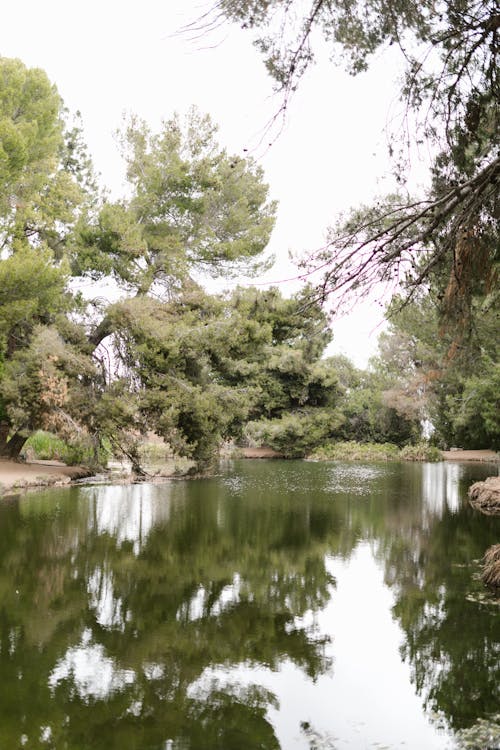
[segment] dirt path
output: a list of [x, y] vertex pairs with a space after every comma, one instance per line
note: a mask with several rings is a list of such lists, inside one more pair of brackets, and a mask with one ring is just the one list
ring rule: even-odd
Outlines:
[[253, 448], [246, 447], [242, 448], [238, 448], [238, 452], [241, 457], [246, 458], [282, 458], [282, 454], [276, 451], [271, 448], [265, 447], [259, 447]]
[[39, 486], [67, 484], [73, 479], [86, 477], [90, 475], [90, 471], [84, 467], [68, 466], [56, 461], [45, 461], [22, 463], [0, 458], [0, 495], [13, 490]]
[[500, 462], [500, 454], [490, 450], [451, 450], [442, 452], [444, 460], [451, 461], [464, 461], [468, 462], [472, 461], [477, 462], [489, 462], [496, 463]]

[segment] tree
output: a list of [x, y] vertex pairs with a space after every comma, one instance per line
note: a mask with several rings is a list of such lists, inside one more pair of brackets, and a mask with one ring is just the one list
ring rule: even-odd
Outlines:
[[[442, 0], [437, 4], [430, 0], [415, 5], [393, 0], [382, 6], [372, 0], [338, 3], [316, 0], [301, 3], [288, 0], [219, 0], [210, 12], [186, 29], [207, 31], [228, 19], [255, 33], [267, 67], [283, 97], [281, 111], [285, 113], [289, 98], [314, 60], [314, 47], [322, 35], [335, 60], [341, 60], [353, 75], [367, 69], [372, 54], [393, 44], [401, 50], [404, 72], [400, 93], [406, 107], [407, 128], [402, 129], [413, 143], [425, 142], [435, 156], [432, 166], [432, 186], [420, 200], [401, 195], [354, 214], [332, 230], [326, 247], [303, 262], [307, 271], [324, 270], [323, 280], [317, 286], [317, 297], [359, 295], [380, 282], [392, 284], [405, 283], [408, 296], [428, 281], [432, 270], [439, 266], [443, 269], [444, 312], [448, 318], [468, 321], [474, 290], [478, 283], [491, 291], [496, 288], [496, 249], [498, 245], [498, 184], [500, 168], [498, 149], [500, 83], [497, 64], [500, 22], [497, 3], [492, 0]], [[397, 179], [404, 184], [405, 164], [398, 159], [395, 166]], [[391, 155], [402, 157], [401, 145], [394, 136], [390, 145]]]
[[83, 213], [88, 195], [77, 179], [79, 156], [76, 148], [71, 170], [66, 168], [68, 143], [65, 139], [64, 113], [61, 98], [42, 70], [26, 68], [19, 60], [0, 58], [0, 419], [0, 455], [17, 456], [30, 432], [40, 427], [53, 426], [64, 418], [67, 426], [72, 420], [69, 412], [70, 394], [82, 374], [92, 372], [92, 364], [74, 344], [77, 326], [65, 317], [76, 308], [76, 299], [68, 290], [70, 249], [73, 228]]
[[327, 318], [320, 305], [308, 303], [308, 288], [286, 300], [275, 287], [260, 294], [254, 290], [237, 290], [234, 297], [236, 311], [260, 332], [269, 331], [263, 347], [249, 347], [245, 356], [246, 366], [245, 379], [256, 395], [249, 414], [250, 422], [245, 428], [244, 436], [252, 442], [269, 445], [289, 457], [302, 457], [331, 434], [341, 419], [337, 406], [339, 392], [337, 375], [326, 360], [321, 360], [325, 347], [332, 340]]
[[473, 334], [467, 341], [457, 342], [455, 332], [443, 327], [440, 321], [439, 301], [431, 292], [417, 296], [401, 311], [399, 299], [394, 300], [389, 310], [391, 323], [388, 332], [381, 336], [378, 369], [393, 381], [388, 395], [400, 411], [417, 414], [419, 418], [429, 420], [434, 428], [433, 440], [442, 446], [457, 445], [467, 448], [496, 447], [498, 443], [498, 427], [496, 415], [498, 408], [498, 347], [496, 331], [496, 310], [490, 307], [487, 298], [474, 299]]
[[[200, 319], [216, 319], [224, 307], [204, 297], [193, 276], [257, 272], [274, 222], [275, 204], [268, 200], [262, 170], [252, 162], [228, 155], [215, 141], [216, 129], [209, 118], [192, 110], [183, 124], [178, 116], [163, 124], [160, 134], [153, 134], [144, 122], [132, 117], [120, 135], [131, 190], [129, 198], [112, 204], [99, 195], [79, 123], [70, 123], [59, 96], [43, 71], [27, 69], [20, 61], [0, 58], [0, 241], [0, 454], [17, 457], [31, 430], [49, 428], [65, 435], [86, 436], [96, 445], [106, 436], [136, 461], [133, 435], [155, 427], [170, 437], [175, 447], [207, 464], [215, 445], [248, 409], [237, 389], [217, 380], [210, 368], [206, 345], [200, 339]], [[118, 305], [86, 303], [70, 289], [72, 279], [114, 279], [127, 299]], [[98, 345], [111, 335], [120, 351], [122, 372], [115, 376]]]
[[27, 69], [21, 61], [0, 57], [1, 84], [0, 91], [0, 241], [3, 252], [14, 253], [20, 248], [48, 246], [59, 260], [62, 256], [69, 230], [76, 220], [83, 198], [82, 191], [72, 173], [63, 168], [62, 157], [65, 150], [63, 108], [59, 94], [41, 69]]
[[209, 118], [192, 109], [183, 123], [178, 116], [164, 122], [159, 134], [152, 133], [145, 122], [132, 117], [120, 135], [121, 149], [127, 165], [127, 176], [132, 193], [131, 199], [113, 204], [105, 204], [94, 222], [84, 224], [81, 230], [77, 270], [95, 277], [111, 274], [118, 283], [139, 295], [156, 294], [171, 299], [196, 273], [211, 276], [229, 276], [245, 272], [251, 274], [262, 268], [259, 257], [267, 245], [274, 222], [276, 204], [268, 199], [268, 187], [263, 181], [263, 171], [251, 161], [227, 154], [216, 142], [216, 128]]
[[116, 355], [129, 382], [124, 391], [135, 403], [140, 422], [162, 435], [179, 454], [190, 456], [196, 461], [196, 471], [206, 471], [214, 464], [221, 441], [240, 437], [248, 420], [269, 417], [275, 419], [291, 411], [302, 418], [319, 417], [330, 423], [336, 418], [333, 407], [337, 390], [336, 374], [326, 370], [319, 360], [329, 336], [326, 317], [319, 306], [304, 306], [303, 294], [285, 300], [277, 289], [262, 291], [238, 288], [231, 295], [215, 297], [205, 294], [201, 289], [192, 288], [168, 302], [148, 297], [136, 297], [115, 304], [106, 314], [114, 331]]
[[251, 161], [228, 155], [215, 141], [216, 129], [210, 119], [193, 109], [183, 123], [178, 116], [163, 124], [160, 134], [153, 134], [144, 122], [132, 118], [120, 136], [131, 189], [130, 200], [104, 205], [93, 221], [81, 222], [74, 272], [97, 278], [112, 276], [128, 296], [124, 302], [109, 306], [90, 332], [89, 340], [95, 348], [110, 335], [122, 368], [122, 410], [112, 409], [117, 418], [113, 426], [100, 408], [100, 423], [116, 428], [153, 429], [165, 436], [179, 453], [193, 457], [201, 470], [211, 466], [218, 444], [240, 424], [251, 405], [241, 384], [226, 378], [217, 361], [235, 356], [227, 349], [242, 321], [233, 319], [228, 305], [205, 295], [194, 277], [229, 275], [243, 272], [253, 274], [263, 267], [260, 257], [267, 244], [274, 221], [275, 204], [268, 200], [262, 170]]
[[339, 405], [345, 419], [335, 434], [336, 439], [366, 443], [392, 443], [401, 447], [420, 439], [422, 414], [418, 402], [414, 404], [410, 399], [400, 398], [399, 383], [399, 375], [389, 374], [377, 367], [376, 361], [372, 361], [372, 368], [364, 371], [360, 371], [357, 384], [345, 391]]

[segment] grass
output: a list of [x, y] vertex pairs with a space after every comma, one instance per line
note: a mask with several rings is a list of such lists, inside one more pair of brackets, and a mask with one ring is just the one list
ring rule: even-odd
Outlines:
[[400, 451], [396, 445], [389, 443], [380, 444], [368, 443], [360, 443], [353, 441], [326, 444], [315, 449], [309, 458], [315, 460], [332, 460], [355, 461], [379, 461], [398, 460]]
[[398, 460], [415, 461], [428, 461], [433, 462], [442, 460], [441, 452], [437, 448], [423, 444], [412, 446], [407, 446], [401, 449], [396, 445], [391, 443], [378, 444], [374, 443], [360, 443], [353, 441], [329, 443], [315, 449], [308, 457], [313, 460], [369, 461], [394, 461]]
[[174, 456], [169, 445], [163, 442], [157, 441], [151, 442], [146, 440], [141, 442], [138, 448], [138, 451], [142, 464], [151, 464], [162, 463]]
[[[29, 437], [23, 449], [22, 454], [27, 460], [58, 460], [63, 462], [67, 465], [74, 465], [95, 466], [94, 448], [89, 441], [80, 440], [70, 444], [49, 432], [39, 430]], [[149, 472], [160, 476], [167, 475], [184, 475], [194, 463], [188, 459], [174, 456], [169, 445], [159, 440], [149, 441], [145, 438], [138, 447], [138, 452], [141, 464]], [[99, 466], [106, 466], [112, 454], [110, 445], [99, 449]]]
[[[92, 466], [96, 465], [94, 447], [89, 440], [79, 439], [71, 443], [65, 441], [49, 432], [39, 430], [29, 437], [22, 450], [22, 455], [28, 460], [59, 460], [70, 466], [79, 465]], [[106, 465], [110, 455], [110, 449], [100, 447], [97, 464], [101, 466]]]
[[429, 445], [425, 443], [418, 443], [420, 444], [406, 446], [401, 450], [400, 455], [401, 459], [410, 461], [433, 462], [438, 462], [442, 460], [442, 456], [441, 452], [437, 447]]
[[39, 430], [29, 437], [22, 450], [22, 455], [27, 458], [33, 458], [41, 460], [64, 460], [63, 456], [67, 451], [68, 447], [65, 442], [51, 433]]

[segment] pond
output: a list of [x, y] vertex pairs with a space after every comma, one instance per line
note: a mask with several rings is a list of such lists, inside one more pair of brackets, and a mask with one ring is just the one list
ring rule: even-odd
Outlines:
[[353, 464], [262, 460], [227, 463], [213, 479], [126, 486], [82, 486], [27, 494], [0, 502], [0, 748], [75, 750], [265, 750], [399, 748], [410, 750], [454, 748], [469, 727], [472, 733], [493, 721], [488, 748], [500, 747], [494, 734], [500, 703], [500, 610], [477, 580], [478, 562], [489, 545], [499, 541], [499, 520], [473, 511], [465, 500], [468, 484], [496, 472], [495, 466], [455, 464]]

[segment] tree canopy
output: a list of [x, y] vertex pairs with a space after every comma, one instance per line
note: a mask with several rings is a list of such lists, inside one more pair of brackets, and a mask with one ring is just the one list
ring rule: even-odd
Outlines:
[[[144, 123], [132, 117], [120, 135], [130, 188], [129, 197], [114, 203], [98, 195], [79, 125], [67, 125], [62, 100], [42, 70], [26, 68], [20, 61], [0, 58], [0, 185], [0, 283], [0, 451], [15, 457], [31, 431], [40, 427], [84, 433], [98, 440], [125, 431], [148, 428], [152, 397], [137, 399], [137, 382], [151, 386], [151, 371], [156, 350], [173, 346], [179, 351], [182, 330], [197, 338], [191, 329], [200, 318], [189, 319], [186, 303], [188, 291], [199, 298], [193, 307], [208, 319], [221, 312], [202, 292], [193, 277], [202, 274], [214, 276], [257, 272], [274, 223], [275, 205], [269, 198], [262, 170], [251, 161], [231, 156], [216, 142], [216, 128], [209, 118], [193, 109], [184, 121], [176, 116], [165, 122], [157, 135]], [[170, 406], [178, 411], [185, 396], [192, 408], [198, 387], [206, 434], [213, 430], [205, 400], [221, 399], [220, 387], [207, 372], [208, 381], [188, 370], [195, 363], [201, 374], [205, 355], [197, 349], [174, 364], [175, 355], [169, 355]], [[98, 347], [103, 340], [113, 335], [124, 351], [126, 341], [142, 349], [127, 378], [113, 376]], [[75, 290], [82, 279], [113, 279], [126, 297], [120, 305], [88, 303]], [[184, 424], [188, 436], [179, 440], [179, 447], [203, 439]], [[228, 403], [218, 407], [233, 422], [237, 405]], [[183, 377], [182, 388], [173, 386]], [[145, 376], [148, 361], [150, 376]]]
[[54, 426], [64, 412], [69, 419], [69, 412], [64, 410], [70, 399], [69, 372], [73, 372], [73, 383], [82, 372], [93, 370], [91, 360], [83, 362], [82, 353], [74, 349], [70, 331], [73, 327], [68, 317], [77, 308], [77, 298], [69, 291], [70, 257], [75, 227], [89, 204], [87, 191], [77, 178], [79, 157], [77, 149], [73, 157], [73, 170], [67, 167], [69, 148], [66, 137], [65, 114], [61, 98], [42, 70], [26, 68], [22, 61], [0, 58], [0, 375], [0, 452], [16, 456], [31, 430], [41, 427]]
[[177, 116], [163, 123], [159, 133], [152, 133], [146, 123], [132, 116], [118, 136], [127, 168], [127, 177], [131, 192], [130, 199], [104, 205], [95, 221], [81, 228], [78, 270], [95, 276], [113, 275], [118, 282], [140, 294], [156, 291], [167, 296], [180, 287], [192, 273], [226, 277], [244, 272], [251, 274], [262, 268], [260, 256], [266, 247], [273, 227], [276, 203], [268, 200], [268, 187], [263, 181], [263, 171], [252, 160], [230, 155], [217, 144], [215, 126], [209, 116], [192, 109], [184, 120]]
[[492, 0], [442, 0], [436, 4], [430, 0], [415, 4], [393, 0], [383, 4], [369, 0], [335, 3], [324, 0], [310, 0], [304, 3], [287, 0], [218, 0], [209, 12], [187, 28], [209, 31], [228, 19], [251, 31], [282, 97], [281, 112], [286, 111], [288, 100], [315, 59], [315, 52], [322, 38], [335, 62], [340, 62], [354, 75], [366, 70], [374, 53], [392, 46], [400, 49], [402, 62], [401, 98], [405, 105], [406, 122], [389, 140], [397, 178], [403, 189], [407, 164], [403, 157], [407, 144], [425, 143], [433, 155], [431, 184], [426, 194], [416, 198], [403, 192], [361, 210], [331, 229], [328, 245], [302, 262], [309, 273], [323, 269], [323, 276], [316, 289], [319, 299], [333, 295], [337, 303], [344, 295], [357, 297], [382, 281], [394, 288], [401, 284], [410, 298], [416, 289], [430, 282], [432, 271], [440, 270], [440, 283], [445, 297], [441, 311], [452, 320], [468, 315], [477, 284], [490, 292], [497, 288], [498, 208], [498, 183], [500, 167], [498, 148], [500, 84], [497, 62], [500, 20], [497, 3]]

